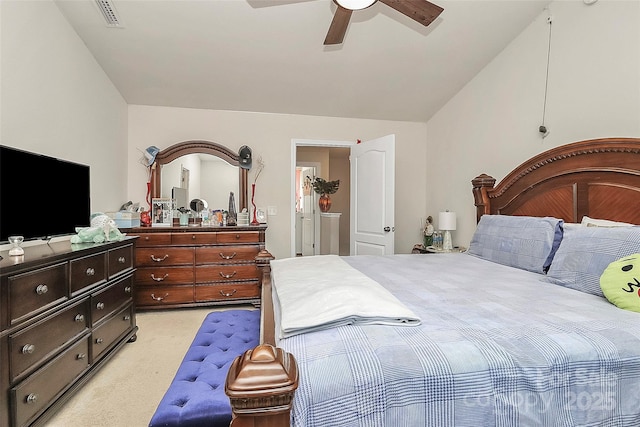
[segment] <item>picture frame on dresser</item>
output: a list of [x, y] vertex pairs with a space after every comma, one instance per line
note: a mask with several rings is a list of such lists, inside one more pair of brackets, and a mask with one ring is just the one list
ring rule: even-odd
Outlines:
[[168, 227], [172, 226], [172, 200], [169, 198], [152, 198], [152, 227]]

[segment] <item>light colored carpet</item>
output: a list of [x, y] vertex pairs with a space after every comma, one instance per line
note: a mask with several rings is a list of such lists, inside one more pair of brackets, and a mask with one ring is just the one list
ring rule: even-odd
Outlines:
[[253, 309], [252, 305], [220, 308], [213, 307], [141, 312], [136, 315], [138, 328], [137, 341], [127, 344], [47, 423], [47, 427], [146, 427], [154, 413], [158, 404], [169, 386], [189, 346], [207, 314], [214, 310], [243, 308]]

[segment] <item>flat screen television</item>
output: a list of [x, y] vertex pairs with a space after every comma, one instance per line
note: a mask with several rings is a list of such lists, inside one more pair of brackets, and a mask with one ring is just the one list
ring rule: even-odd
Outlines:
[[8, 242], [8, 236], [21, 235], [27, 240], [42, 239], [46, 240], [56, 236], [75, 234], [75, 227], [87, 227], [90, 223], [90, 170], [89, 166], [4, 146], [0, 146], [0, 243]]

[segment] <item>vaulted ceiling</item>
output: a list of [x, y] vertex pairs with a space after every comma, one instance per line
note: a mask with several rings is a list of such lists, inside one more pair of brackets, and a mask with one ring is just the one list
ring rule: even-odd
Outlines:
[[435, 0], [445, 11], [426, 28], [379, 1], [364, 10], [354, 11], [343, 44], [326, 47], [323, 43], [337, 5], [331, 0], [111, 0], [122, 28], [109, 28], [94, 0], [54, 0], [128, 104], [146, 105], [425, 122], [436, 112], [540, 14], [549, 2], [545, 0]]

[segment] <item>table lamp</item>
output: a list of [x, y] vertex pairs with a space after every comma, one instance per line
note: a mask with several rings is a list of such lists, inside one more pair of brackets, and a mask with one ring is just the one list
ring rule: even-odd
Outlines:
[[440, 229], [445, 231], [444, 235], [443, 244], [443, 251], [450, 251], [453, 249], [451, 236], [450, 231], [452, 230], [456, 230], [456, 216], [455, 212], [451, 212], [447, 211], [439, 213], [439, 220], [438, 225]]

